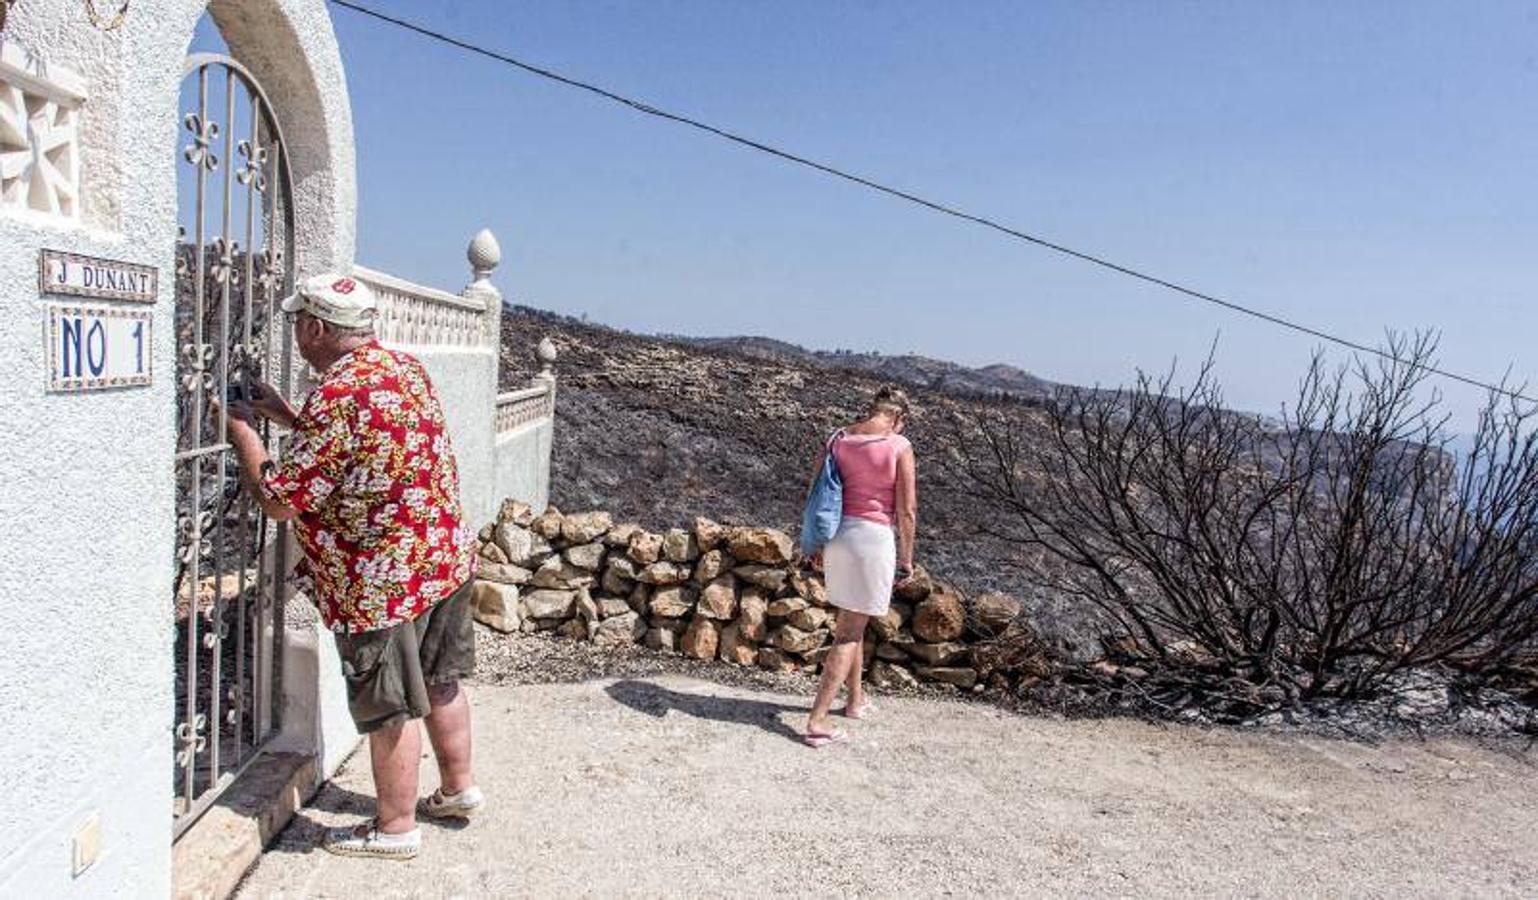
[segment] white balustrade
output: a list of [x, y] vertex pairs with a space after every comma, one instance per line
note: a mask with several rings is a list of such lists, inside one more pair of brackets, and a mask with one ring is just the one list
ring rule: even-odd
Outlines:
[[554, 417], [554, 383], [552, 379], [521, 390], [502, 393], [498, 396], [495, 412], [495, 431], [498, 436], [506, 435], [526, 425]]
[[375, 291], [378, 303], [375, 325], [375, 333], [384, 343], [420, 347], [443, 347], [495, 350], [495, 310], [489, 310], [486, 299], [479, 296], [465, 297], [417, 284], [361, 266], [354, 266], [354, 275]]

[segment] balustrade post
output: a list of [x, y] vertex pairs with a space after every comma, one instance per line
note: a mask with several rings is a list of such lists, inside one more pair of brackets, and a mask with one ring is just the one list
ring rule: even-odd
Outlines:
[[499, 371], [500, 361], [502, 295], [489, 278], [501, 261], [501, 250], [495, 235], [488, 229], [482, 228], [472, 239], [467, 249], [467, 257], [472, 273], [472, 280], [461, 292], [462, 298], [478, 300], [484, 304], [484, 312], [481, 321], [484, 332], [480, 337], [482, 346], [491, 348], [498, 360]]
[[541, 366], [540, 370], [535, 377], [535, 382], [545, 385], [547, 396], [544, 414], [554, 417], [555, 403], [556, 378], [554, 367], [558, 354], [557, 348], [548, 336], [541, 339], [536, 349], [536, 356]]

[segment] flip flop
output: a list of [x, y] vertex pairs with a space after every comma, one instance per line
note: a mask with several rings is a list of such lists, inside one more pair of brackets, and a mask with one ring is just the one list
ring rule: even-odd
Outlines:
[[879, 712], [875, 704], [867, 700], [858, 707], [851, 708], [846, 706], [842, 713], [844, 717], [857, 720], [862, 719]]
[[815, 748], [820, 748], [846, 741], [848, 737], [846, 733], [840, 729], [835, 729], [831, 732], [827, 733], [808, 732], [803, 735], [804, 742], [809, 746]]

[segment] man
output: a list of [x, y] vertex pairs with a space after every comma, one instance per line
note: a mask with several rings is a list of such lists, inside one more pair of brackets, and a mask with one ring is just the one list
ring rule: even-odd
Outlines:
[[[243, 481], [269, 518], [294, 522], [304, 554], [295, 575], [334, 635], [347, 685], [350, 712], [360, 732], [366, 733], [377, 796], [375, 819], [356, 826], [329, 831], [322, 846], [335, 853], [403, 859], [415, 856], [421, 843], [415, 815], [467, 817], [485, 803], [471, 775], [470, 705], [458, 681], [474, 671], [474, 637], [469, 602], [474, 561], [473, 544], [459, 505], [457, 471], [442, 411], [423, 366], [411, 356], [380, 347], [372, 333], [376, 302], [367, 286], [350, 277], [329, 275], [306, 280], [283, 304], [301, 355], [321, 379], [297, 412], [273, 388], [257, 384], [251, 402], [228, 403], [228, 439], [238, 459]], [[419, 718], [424, 720], [439, 765], [440, 788], [418, 804]], [[257, 413], [293, 431], [280, 461], [270, 461], [253, 421]]]

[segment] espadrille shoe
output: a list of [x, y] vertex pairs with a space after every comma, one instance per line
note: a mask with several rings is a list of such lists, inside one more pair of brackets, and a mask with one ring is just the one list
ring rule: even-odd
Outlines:
[[328, 829], [322, 842], [322, 847], [333, 854], [405, 860], [415, 857], [420, 850], [421, 840], [420, 828], [402, 834], [389, 834], [378, 831], [376, 821], [370, 820], [355, 826]]
[[419, 801], [417, 809], [419, 814], [431, 818], [469, 818], [483, 808], [486, 802], [483, 792], [478, 787], [472, 786], [457, 794], [445, 794], [441, 788], [428, 797]]

